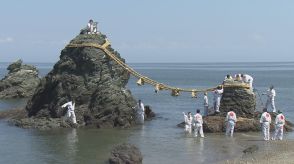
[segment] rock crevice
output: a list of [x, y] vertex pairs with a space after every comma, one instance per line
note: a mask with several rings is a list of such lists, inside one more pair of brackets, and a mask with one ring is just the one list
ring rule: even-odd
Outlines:
[[[78, 48], [66, 47], [61, 52], [60, 59], [54, 66], [52, 70], [43, 78], [35, 93], [28, 102], [26, 107], [29, 117], [39, 118], [43, 117], [56, 118], [60, 118], [64, 116], [66, 110], [61, 108], [61, 105], [72, 99], [76, 102], [76, 106], [75, 111], [78, 123], [81, 125], [90, 125], [98, 127], [130, 127], [134, 122], [134, 111], [133, 107], [137, 104], [129, 90], [125, 88], [130, 76], [129, 73], [117, 64], [109, 59], [103, 50], [92, 47], [82, 47]], [[79, 35], [69, 43], [77, 44], [88, 43], [94, 43], [103, 44], [105, 41], [105, 36], [101, 35]], [[123, 61], [119, 54], [109, 47], [107, 48]]]

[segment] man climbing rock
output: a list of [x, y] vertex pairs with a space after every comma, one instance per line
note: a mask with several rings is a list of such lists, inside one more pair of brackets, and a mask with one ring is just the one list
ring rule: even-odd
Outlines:
[[223, 89], [222, 86], [218, 86], [216, 90], [213, 91], [214, 95], [214, 109], [216, 113], [217, 113], [221, 112], [219, 110], [220, 105], [221, 97], [223, 93]]
[[61, 106], [62, 108], [67, 107], [67, 115], [66, 113], [67, 119], [71, 119], [72, 123], [76, 124], [77, 123], [76, 120], [75, 111], [74, 113], [75, 107], [75, 102], [74, 104], [71, 100], [70, 102], [68, 102], [64, 104]]

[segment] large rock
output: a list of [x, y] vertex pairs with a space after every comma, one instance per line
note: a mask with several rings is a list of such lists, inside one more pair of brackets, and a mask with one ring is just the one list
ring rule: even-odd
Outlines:
[[35, 67], [30, 65], [22, 64], [22, 60], [19, 60], [9, 65], [7, 69], [9, 71], [7, 75], [0, 81], [0, 98], [23, 98], [32, 96], [34, 92], [36, 87], [40, 84], [40, 79], [38, 75], [38, 71]]
[[[131, 93], [125, 87], [129, 79], [129, 73], [126, 71], [106, 55], [105, 52], [100, 49], [91, 47], [73, 48], [65, 47], [61, 52], [60, 59], [54, 66], [54, 68], [42, 79], [40, 84], [37, 88], [35, 93], [27, 103], [26, 108], [29, 117], [40, 118], [44, 117], [51, 118], [61, 118], [65, 113], [65, 109], [61, 109], [61, 105], [72, 99], [76, 102], [75, 111], [78, 124], [83, 125], [91, 125], [99, 128], [106, 127], [128, 127], [134, 123], [135, 114], [132, 108], [137, 104]], [[69, 43], [79, 44], [77, 43], [97, 43], [102, 45], [105, 41], [105, 36], [101, 35], [79, 35]], [[115, 53], [111, 47], [107, 48], [114, 53], [119, 58], [124, 61], [116, 51]]]
[[[254, 117], [250, 118], [242, 117], [237, 117], [237, 122], [235, 126], [235, 132], [247, 132], [251, 131], [252, 132], [257, 131], [261, 131], [261, 126], [259, 122], [259, 119], [261, 115], [261, 113], [254, 113]], [[216, 133], [221, 132], [225, 132], [226, 126], [225, 121], [225, 117], [221, 116], [207, 116], [209, 117], [204, 117], [203, 126], [203, 127], [204, 132]], [[287, 121], [284, 127], [286, 131], [293, 131], [293, 125], [291, 122]], [[272, 120], [276, 120], [275, 119], [275, 118], [277, 114], [273, 113], [270, 113], [272, 117]], [[274, 130], [274, 121], [271, 122], [271, 130]]]
[[237, 116], [244, 117], [252, 117], [253, 113], [254, 114], [256, 106], [256, 97], [254, 92], [250, 89], [244, 88], [245, 87], [232, 86], [228, 86], [224, 85], [224, 93], [223, 93], [220, 105], [220, 112], [224, 114], [225, 114], [232, 109], [234, 110], [237, 115]]
[[120, 144], [122, 145], [118, 145], [112, 149], [114, 150], [111, 151], [111, 155], [109, 159], [109, 163], [112, 164], [142, 164], [143, 157], [140, 151], [136, 146], [129, 144]]

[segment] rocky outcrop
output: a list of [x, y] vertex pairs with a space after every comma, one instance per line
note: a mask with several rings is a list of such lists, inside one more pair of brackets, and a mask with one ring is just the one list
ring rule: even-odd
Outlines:
[[[65, 115], [66, 109], [61, 108], [61, 105], [67, 102], [71, 99], [76, 103], [75, 108], [75, 112], [78, 124], [92, 126], [100, 128], [109, 127], [130, 127], [134, 122], [135, 115], [133, 107], [137, 104], [131, 93], [125, 87], [129, 79], [129, 73], [109, 58], [101, 49], [90, 47], [73, 48], [65, 47], [61, 52], [60, 59], [54, 66], [54, 68], [42, 79], [40, 84], [36, 89], [35, 93], [26, 105], [26, 109], [30, 118], [49, 118], [58, 119]], [[105, 36], [101, 35], [79, 35], [69, 43], [79, 44], [80, 43], [97, 43], [102, 45], [105, 41]], [[117, 52], [115, 52], [112, 48], [108, 47], [117, 57], [124, 61]]]
[[254, 114], [256, 106], [256, 97], [254, 92], [250, 89], [249, 89], [242, 87], [230, 86], [226, 86], [228, 87], [224, 87], [224, 91], [222, 97], [220, 105], [220, 109], [221, 113], [225, 114], [232, 109], [234, 110], [237, 116], [244, 117], [252, 117], [253, 113]]
[[[255, 112], [252, 118], [242, 117], [237, 117], [237, 123], [236, 123], [234, 131], [237, 132], [250, 132], [261, 131], [261, 126], [259, 122], [259, 119], [261, 115], [261, 113], [257, 112], [256, 114]], [[215, 115], [217, 116], [211, 116], [203, 117], [203, 131], [209, 133], [218, 133], [225, 132], [226, 127], [225, 118], [226, 117], [219, 115]], [[293, 131], [293, 127], [294, 127], [292, 123], [288, 121], [286, 121], [286, 123], [284, 127], [285, 129], [285, 131]], [[270, 113], [273, 121], [275, 118], [277, 114], [275, 113]], [[184, 128], [185, 124], [184, 122], [181, 123], [176, 126], [183, 128]], [[272, 122], [271, 125], [271, 130], [274, 130], [274, 122]]]
[[142, 164], [143, 157], [140, 151], [136, 146], [129, 144], [120, 144], [122, 145], [115, 146], [111, 152], [111, 155], [109, 159], [109, 163], [112, 164]]
[[[259, 122], [259, 121], [261, 114], [262, 113], [254, 113], [254, 116], [251, 118], [241, 117], [237, 117], [237, 123], [236, 123], [234, 131], [237, 132], [247, 132], [251, 131], [252, 132], [257, 131], [261, 131], [261, 126]], [[225, 117], [221, 116], [207, 116], [209, 117], [204, 117], [203, 126], [203, 130], [206, 132], [216, 133], [217, 132], [224, 132], [226, 128], [225, 119]], [[291, 122], [287, 121], [284, 127], [286, 131], [293, 131], [293, 125]], [[275, 118], [277, 114], [273, 113], [270, 113], [272, 117], [272, 120], [275, 120]], [[274, 130], [274, 121], [271, 124], [271, 130]]]
[[4, 99], [11, 98], [23, 98], [32, 96], [36, 88], [40, 82], [40, 78], [38, 76], [38, 71], [35, 66], [30, 65], [22, 64], [22, 60], [19, 60], [9, 65], [7, 69], [9, 71], [7, 75], [0, 81], [0, 98], [6, 98]]

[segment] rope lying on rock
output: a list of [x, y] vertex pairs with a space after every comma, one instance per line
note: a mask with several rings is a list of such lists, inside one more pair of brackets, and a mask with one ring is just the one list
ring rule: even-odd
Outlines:
[[113, 60], [123, 68], [131, 74], [139, 79], [137, 83], [139, 85], [144, 85], [144, 83], [147, 83], [154, 86], [156, 92], [160, 90], [169, 90], [173, 91], [171, 93], [172, 96], [178, 96], [180, 92], [190, 92], [192, 93], [192, 97], [196, 97], [197, 96], [197, 92], [205, 92], [212, 91], [216, 89], [216, 87], [212, 88], [201, 89], [193, 88], [195, 89], [190, 89], [174, 87], [161, 83], [150, 78], [142, 75], [136, 71], [128, 65], [122, 61], [115, 55], [110, 51], [106, 48], [110, 45], [110, 42], [106, 39], [105, 43], [102, 45], [100, 45], [96, 43], [83, 43], [77, 44], [71, 43], [66, 46], [67, 47], [72, 48], [91, 47], [97, 48], [102, 50], [103, 51]]

